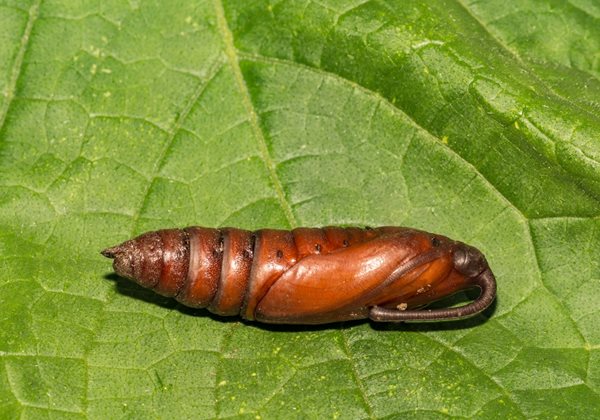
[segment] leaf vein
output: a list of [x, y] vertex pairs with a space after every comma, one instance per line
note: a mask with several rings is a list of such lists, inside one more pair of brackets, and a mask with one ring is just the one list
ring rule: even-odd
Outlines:
[[208, 85], [215, 77], [222, 67], [222, 60], [217, 60], [210, 65], [206, 80], [200, 82], [194, 93], [186, 104], [178, 118], [174, 122], [172, 126], [168, 131], [168, 135], [164, 145], [152, 169], [150, 178], [142, 195], [142, 199], [137, 212], [133, 215], [132, 230], [134, 231], [142, 213], [151, 188], [154, 180], [157, 176], [172, 144], [176, 135], [179, 131], [183, 122], [187, 117], [196, 103], [202, 95]]
[[37, 0], [29, 9], [27, 23], [21, 39], [19, 49], [13, 65], [9, 82], [5, 95], [5, 99], [0, 110], [0, 132], [2, 132], [8, 113], [11, 104], [14, 98], [16, 88], [19, 78], [22, 73], [22, 67], [24, 60], [25, 54], [28, 48], [34, 24], [38, 18], [39, 10], [42, 0]]
[[527, 417], [521, 406], [514, 399], [507, 389], [503, 386], [491, 375], [485, 372], [485, 370], [479, 368], [472, 360], [457, 349], [448, 344], [434, 338], [428, 334], [422, 334], [422, 336], [437, 344], [441, 346], [451, 353], [455, 354], [462, 359], [467, 363], [475, 368], [475, 370], [481, 372], [481, 374], [491, 381], [514, 405], [521, 413], [523, 417]]
[[348, 339], [343, 329], [339, 331], [342, 340], [344, 352], [346, 353], [347, 359], [350, 365], [353, 377], [364, 403], [369, 418], [374, 419], [377, 417], [374, 414], [372, 404], [369, 400], [365, 387], [359, 374], [356, 365], [353, 355], [349, 345]]
[[[482, 29], [500, 48], [510, 54], [520, 66], [525, 71], [541, 86], [542, 86], [549, 92], [556, 97], [559, 98], [574, 108], [596, 120], [597, 117], [571, 99], [559, 93], [545, 82], [528, 66], [521, 56], [509, 48], [502, 40], [495, 36], [486, 24], [474, 14], [468, 6], [464, 4], [463, 0], [454, 0], [456, 4], [462, 8]], [[587, 73], [594, 77], [595, 76], [587, 71]], [[585, 71], [580, 69], [578, 70]]]
[[[340, 80], [351, 85], [359, 91], [365, 93], [378, 99], [389, 106], [392, 110], [403, 118], [414, 127], [426, 133], [431, 139], [436, 140], [436, 143], [442, 144], [442, 139], [421, 125], [410, 116], [393, 104], [379, 93], [363, 86], [352, 80], [339, 75], [317, 67], [313, 67], [285, 59], [270, 57], [252, 53], [238, 52], [238, 56], [251, 61], [259, 62], [304, 68], [322, 75]], [[481, 178], [494, 194], [500, 198], [507, 206], [514, 210], [524, 223], [528, 220], [527, 216], [517, 207], [489, 180], [485, 176], [480, 170], [448, 146], [445, 146], [448, 153], [460, 159], [463, 164], [468, 166], [471, 171], [481, 177]]]
[[221, 0], [214, 0], [215, 9], [217, 18], [218, 26], [222, 36], [224, 44], [225, 52], [227, 56], [242, 98], [243, 104], [248, 113], [250, 125], [257, 141], [260, 153], [274, 187], [278, 201], [291, 227], [298, 226], [291, 206], [286, 197], [283, 185], [277, 173], [275, 164], [271, 156], [253, 104], [239, 64], [238, 53], [235, 48], [232, 34], [227, 23], [224, 10], [223, 5]]

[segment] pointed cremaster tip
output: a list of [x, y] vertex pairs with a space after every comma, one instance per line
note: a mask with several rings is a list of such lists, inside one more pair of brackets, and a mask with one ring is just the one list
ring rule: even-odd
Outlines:
[[119, 246], [114, 246], [116, 247], [107, 248], [101, 251], [101, 254], [106, 257], [111, 259], [115, 258], [116, 255], [120, 248]]

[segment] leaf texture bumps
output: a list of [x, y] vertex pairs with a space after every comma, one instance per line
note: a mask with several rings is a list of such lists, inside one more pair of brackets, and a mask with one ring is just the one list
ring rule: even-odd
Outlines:
[[[283, 416], [373, 418], [418, 414], [429, 416], [596, 417], [600, 411], [599, 288], [600, 103], [600, 9], [594, 1], [546, 2], [508, 0], [500, 5], [478, 1], [206, 1], [175, 4], [160, 2], [69, 2], [0, 0], [0, 377], [0, 417], [145, 417], [149, 416], [278, 418]], [[248, 228], [338, 224], [409, 225], [455, 237], [481, 248], [498, 277], [499, 297], [493, 316], [458, 325], [400, 326], [380, 330], [365, 322], [317, 329], [260, 328], [188, 311], [109, 276], [110, 268], [96, 251], [146, 230], [191, 224]]]

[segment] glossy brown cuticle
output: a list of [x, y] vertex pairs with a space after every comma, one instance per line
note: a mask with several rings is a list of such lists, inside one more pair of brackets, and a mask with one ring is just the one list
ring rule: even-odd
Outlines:
[[[441, 236], [403, 227], [357, 228], [298, 228], [291, 231], [264, 229], [253, 232], [232, 228], [221, 229], [190, 227], [185, 229], [172, 229], [149, 232], [103, 251], [102, 255], [112, 259], [115, 272], [163, 295], [171, 297], [190, 307], [204, 307], [214, 313], [222, 315], [239, 315], [245, 319], [271, 323], [314, 324], [365, 318], [386, 322], [457, 319], [475, 315], [489, 306], [495, 298], [495, 280], [484, 256], [476, 248]], [[459, 291], [474, 287], [481, 289], [480, 296], [470, 304], [455, 308], [428, 310], [422, 307]]]

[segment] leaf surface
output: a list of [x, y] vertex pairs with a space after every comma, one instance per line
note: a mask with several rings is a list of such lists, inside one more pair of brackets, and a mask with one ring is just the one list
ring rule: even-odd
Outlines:
[[[161, 2], [2, 0], [0, 4], [0, 331], [0, 418], [228, 417], [267, 418], [370, 418], [474, 416], [595, 418], [600, 414], [600, 116], [600, 4], [595, 0], [486, 2], [465, 0], [403, 1], [366, 0]], [[455, 323], [416, 325], [336, 324], [317, 328], [260, 326], [190, 310], [112, 276], [109, 263], [98, 254], [101, 249], [148, 230], [187, 225], [289, 228], [306, 225], [410, 225], [477, 245], [486, 255], [499, 281], [496, 307], [476, 319]]]

